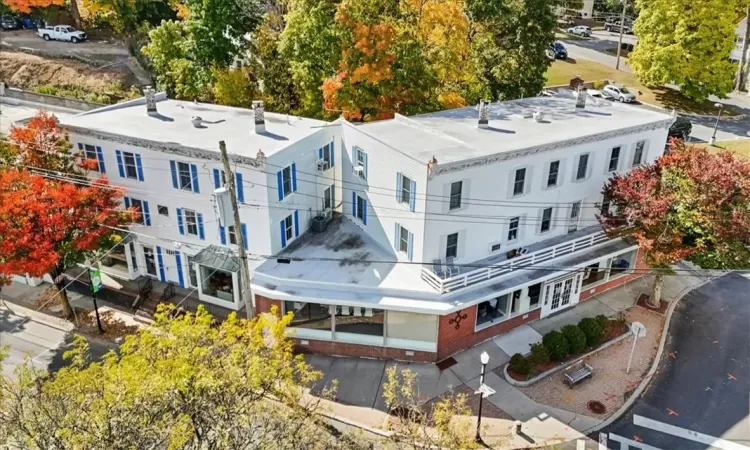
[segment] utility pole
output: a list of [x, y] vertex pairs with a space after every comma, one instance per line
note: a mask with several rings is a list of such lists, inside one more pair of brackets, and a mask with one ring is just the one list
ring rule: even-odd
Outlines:
[[622, 0], [623, 8], [621, 14], [620, 23], [619, 38], [617, 52], [616, 66], [616, 70], [619, 70], [623, 38], [625, 23], [625, 19], [627, 4], [627, 0]]
[[238, 247], [238, 251], [241, 264], [240, 277], [240, 295], [244, 298], [248, 320], [254, 318], [255, 314], [252, 299], [248, 263], [245, 248], [244, 238], [241, 231], [241, 223], [235, 185], [236, 181], [236, 177], [231, 170], [230, 162], [225, 143], [222, 139], [219, 143], [220, 150], [226, 176], [227, 185], [230, 195], [234, 218], [234, 229]]

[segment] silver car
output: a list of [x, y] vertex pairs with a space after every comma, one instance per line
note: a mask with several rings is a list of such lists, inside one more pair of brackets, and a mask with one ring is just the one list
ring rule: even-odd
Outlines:
[[622, 86], [612, 85], [608, 85], [603, 88], [602, 93], [604, 97], [621, 102], [628, 103], [632, 102], [636, 100], [635, 94], [630, 91], [626, 88]]
[[581, 25], [570, 28], [567, 29], [567, 33], [584, 37], [590, 37], [592, 32], [591, 28], [587, 26], [586, 26]]

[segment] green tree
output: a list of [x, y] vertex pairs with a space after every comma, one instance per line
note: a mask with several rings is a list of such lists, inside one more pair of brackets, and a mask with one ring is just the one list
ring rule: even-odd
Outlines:
[[648, 86], [658, 86], [670, 83], [678, 85], [685, 96], [699, 100], [705, 99], [710, 95], [724, 96], [733, 89], [733, 77], [736, 67], [729, 61], [728, 56], [735, 44], [735, 35], [737, 0], [635, 0], [640, 13], [633, 29], [640, 41], [629, 57], [629, 64], [641, 81]]
[[664, 275], [670, 273], [672, 265], [683, 259], [687, 259], [706, 269], [743, 269], [750, 266], [750, 251], [747, 246], [750, 235], [750, 163], [728, 152], [716, 153], [674, 141], [669, 153], [659, 158], [654, 164], [638, 167], [624, 175], [616, 175], [604, 186], [604, 194], [611, 199], [609, 211], [598, 218], [610, 237], [626, 237], [639, 244], [645, 262], [652, 268], [657, 269], [652, 295], [650, 301], [653, 306], [659, 306]]
[[225, 105], [239, 107], [250, 107], [253, 100], [258, 98], [256, 90], [257, 85], [253, 79], [250, 71], [244, 68], [228, 69], [219, 69], [212, 69], [213, 84], [212, 88], [214, 101], [220, 104]]

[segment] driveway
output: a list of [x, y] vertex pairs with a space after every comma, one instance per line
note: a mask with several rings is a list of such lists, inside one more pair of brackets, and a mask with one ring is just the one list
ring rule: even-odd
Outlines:
[[613, 450], [643, 449], [654, 450], [702, 450], [706, 449], [739, 450], [750, 450], [750, 351], [750, 293], [750, 274], [731, 274], [717, 279], [684, 297], [674, 312], [667, 342], [657, 374], [645, 394], [626, 415], [602, 431], [609, 434], [609, 448]]
[[65, 57], [76, 56], [83, 59], [104, 62], [114, 62], [129, 56], [128, 49], [116, 43], [105, 41], [89, 41], [76, 44], [60, 41], [46, 41], [39, 37], [35, 30], [13, 30], [0, 32], [0, 42], [5, 47], [28, 51], [45, 56], [55, 57], [53, 56]]

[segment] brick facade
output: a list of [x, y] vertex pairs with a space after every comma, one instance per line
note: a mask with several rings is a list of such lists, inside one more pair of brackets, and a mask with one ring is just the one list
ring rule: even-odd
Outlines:
[[356, 357], [421, 362], [438, 362], [437, 353], [432, 352], [412, 351], [394, 348], [337, 342], [323, 341], [293, 338], [295, 345], [295, 351], [308, 354], [320, 354], [340, 356]]

